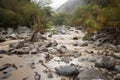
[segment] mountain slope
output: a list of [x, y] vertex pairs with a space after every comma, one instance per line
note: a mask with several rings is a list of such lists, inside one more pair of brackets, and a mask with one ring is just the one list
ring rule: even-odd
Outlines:
[[74, 11], [72, 10], [79, 6], [85, 5], [85, 4], [84, 0], [69, 0], [61, 6], [55, 11], [58, 13], [68, 13], [72, 11]]

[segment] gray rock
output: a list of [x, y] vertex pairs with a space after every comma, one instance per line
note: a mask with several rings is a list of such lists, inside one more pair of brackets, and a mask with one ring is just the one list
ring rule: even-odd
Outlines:
[[84, 46], [82, 47], [87, 46], [88, 46], [88, 42], [85, 42], [77, 41], [72, 45], [79, 46]]
[[28, 27], [24, 26], [18, 26], [17, 28], [17, 32], [20, 33], [29, 33], [30, 31], [30, 29]]
[[16, 42], [10, 43], [9, 46], [11, 48], [20, 48], [24, 47], [24, 41], [18, 41]]
[[120, 59], [120, 53], [114, 53], [113, 56], [115, 58]]
[[88, 58], [88, 61], [91, 62], [96, 62], [97, 58], [98, 57], [94, 57], [92, 56]]
[[13, 29], [12, 28], [8, 28], [7, 31], [8, 36], [9, 36], [13, 33]]
[[53, 76], [51, 72], [49, 72], [47, 77], [49, 78], [53, 78]]
[[73, 37], [73, 40], [78, 40], [80, 38], [76, 37]]
[[48, 49], [46, 48], [44, 48], [40, 51], [47, 52], [48, 52]]
[[8, 52], [4, 50], [0, 50], [0, 54], [4, 54]]
[[28, 77], [26, 77], [21, 80], [28, 80]]
[[13, 33], [9, 36], [9, 37], [13, 39], [17, 39], [17, 35]]
[[96, 61], [95, 66], [99, 68], [105, 68], [111, 70], [113, 70], [115, 66], [115, 60], [111, 57], [106, 56], [102, 56]]
[[79, 57], [78, 60], [80, 62], [86, 61], [88, 59], [81, 57]]
[[10, 67], [12, 65], [8, 64], [5, 64], [0, 67], [0, 71], [2, 71]]
[[55, 54], [59, 53], [57, 48], [52, 48], [54, 49], [50, 49], [49, 53], [51, 54]]
[[82, 71], [81, 71], [75, 80], [110, 80], [108, 79], [97, 71], [92, 69], [86, 69]]
[[120, 72], [120, 65], [115, 65], [115, 70], [118, 72]]
[[49, 34], [48, 37], [52, 37], [52, 34]]
[[40, 80], [41, 79], [41, 75], [36, 72], [35, 71], [34, 80]]
[[16, 49], [16, 54], [22, 55], [23, 54], [29, 54], [29, 51], [22, 49], [18, 49], [17, 51]]
[[65, 66], [61, 67], [56, 67], [55, 69], [57, 74], [64, 76], [73, 76], [79, 74], [79, 71], [76, 67], [72, 66]]
[[5, 42], [7, 40], [2, 36], [0, 36], [0, 42]]
[[31, 54], [35, 54], [39, 51], [37, 49], [33, 49], [31, 52]]
[[59, 44], [54, 40], [53, 41], [49, 41], [45, 46], [46, 47], [55, 47]]
[[89, 54], [93, 54], [95, 52], [87, 49], [84, 51]]
[[22, 33], [18, 35], [17, 35], [19, 39], [24, 39], [30, 37], [29, 35], [28, 37], [28, 33]]
[[115, 77], [115, 80], [120, 80], [120, 74], [116, 74], [118, 75], [115, 75], [114, 79]]
[[58, 48], [59, 53], [60, 52], [61, 53], [66, 53], [68, 50], [66, 46], [62, 45]]

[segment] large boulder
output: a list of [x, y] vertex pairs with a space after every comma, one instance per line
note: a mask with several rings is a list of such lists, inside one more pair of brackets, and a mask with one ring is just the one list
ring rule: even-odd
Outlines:
[[17, 28], [17, 32], [20, 33], [29, 33], [30, 31], [30, 29], [28, 27], [24, 26], [18, 26]]
[[79, 74], [79, 70], [74, 66], [62, 66], [64, 67], [60, 66], [62, 67], [56, 67], [55, 69], [57, 74], [64, 76], [73, 76]]
[[108, 79], [97, 71], [92, 69], [86, 69], [82, 71], [81, 71], [75, 80], [110, 80]]
[[105, 68], [111, 70], [113, 70], [115, 66], [115, 60], [111, 57], [106, 56], [102, 56], [96, 61], [95, 66], [99, 68]]
[[12, 48], [22, 48], [24, 45], [24, 41], [16, 41], [18, 42], [13, 42], [9, 44], [9, 47]]

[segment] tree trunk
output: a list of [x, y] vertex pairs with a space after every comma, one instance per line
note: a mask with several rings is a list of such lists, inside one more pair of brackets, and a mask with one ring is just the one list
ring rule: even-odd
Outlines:
[[[32, 35], [31, 39], [30, 40], [31, 42], [35, 42], [38, 41], [37, 37], [37, 33], [41, 31], [42, 31], [42, 29], [39, 29], [35, 30], [35, 31]], [[47, 40], [46, 38], [41, 35], [40, 36], [39, 35], [40, 39]]]
[[29, 40], [32, 42], [36, 42], [37, 40], [37, 33], [41, 30], [37, 29], [39, 30], [35, 30], [35, 31], [32, 35], [31, 39]]

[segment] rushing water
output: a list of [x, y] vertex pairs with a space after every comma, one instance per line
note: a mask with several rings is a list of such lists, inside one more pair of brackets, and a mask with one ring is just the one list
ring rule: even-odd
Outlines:
[[[44, 60], [44, 57], [46, 53], [39, 53], [41, 54], [30, 55], [30, 54], [18, 56], [19, 55], [13, 55], [7, 56], [9, 55], [3, 55], [3, 58], [0, 59], [0, 66], [7, 63], [11, 64], [15, 64], [18, 68], [19, 69], [14, 69], [10, 72], [10, 76], [8, 78], [4, 79], [1, 78], [3, 74], [4, 73], [0, 72], [0, 80], [23, 80], [23, 78], [27, 78], [27, 80], [34, 80], [34, 77], [35, 73], [33, 72], [38, 72], [41, 76], [41, 80], [63, 80], [61, 79], [69, 80], [69, 78], [68, 77], [60, 76], [56, 75], [58, 74], [53, 73], [53, 78], [48, 78], [47, 73], [42, 72], [47, 69], [42, 65], [39, 62], [39, 60]], [[85, 42], [81, 39], [84, 37], [84, 33], [80, 30], [76, 30], [75, 28], [71, 28], [70, 30], [65, 33], [67, 34], [56, 34], [51, 37], [53, 38], [47, 38], [51, 40], [56, 40], [58, 44], [57, 48], [58, 47], [61, 45], [65, 45], [66, 46], [68, 50], [74, 51], [78, 51], [82, 53], [82, 57], [85, 58], [89, 58], [87, 57], [91, 56], [85, 53], [84, 52], [85, 49], [90, 49], [90, 48], [88, 45], [87, 47], [73, 46], [73, 44], [77, 41], [82, 43]], [[70, 65], [72, 63], [76, 65], [86, 66], [90, 66], [94, 64], [90, 63], [92, 64], [85, 62], [79, 62], [78, 59], [80, 57], [75, 58], [71, 57], [72, 60], [68, 63], [66, 63], [62, 61], [59, 60], [61, 60], [60, 57], [58, 57], [54, 55], [54, 58], [46, 63], [45, 63], [51, 70], [55, 71], [54, 68], [58, 66], [65, 65]], [[8, 43], [13, 42], [15, 41], [10, 41], [5, 43], [0, 44], [0, 49], [8, 48]], [[73, 40], [73, 37], [78, 37], [79, 39], [77, 40]], [[31, 65], [32, 67], [32, 68], [30, 67]], [[59, 61], [61, 62], [58, 62]], [[35, 65], [32, 65], [33, 64]]]

